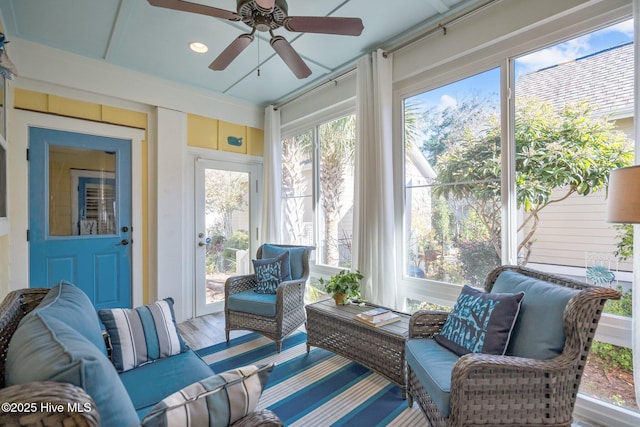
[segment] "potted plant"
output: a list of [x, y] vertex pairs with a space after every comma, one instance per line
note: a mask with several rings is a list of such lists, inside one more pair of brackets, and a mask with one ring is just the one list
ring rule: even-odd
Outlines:
[[325, 291], [331, 294], [335, 300], [336, 304], [343, 305], [348, 301], [360, 297], [360, 282], [364, 276], [358, 271], [353, 271], [341, 270], [339, 273], [330, 277], [329, 281], [325, 282], [322, 278], [318, 280], [320, 284], [324, 285]]

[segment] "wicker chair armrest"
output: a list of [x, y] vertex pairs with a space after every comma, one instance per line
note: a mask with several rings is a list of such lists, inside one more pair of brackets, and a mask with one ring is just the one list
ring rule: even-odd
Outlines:
[[25, 426], [75, 426], [79, 427], [100, 426], [100, 419], [94, 401], [82, 388], [66, 383], [46, 381], [21, 384], [0, 389], [0, 402], [13, 405], [15, 410], [5, 411], [0, 411], [0, 425]]
[[441, 311], [421, 310], [414, 313], [411, 317], [409, 325], [409, 338], [429, 338], [440, 331], [446, 320], [449, 313]]
[[227, 279], [225, 283], [225, 296], [227, 297], [230, 295], [254, 289], [256, 286], [256, 281], [255, 274], [250, 274], [248, 275], [232, 276]]
[[280, 427], [284, 425], [278, 416], [270, 410], [264, 409], [265, 410], [256, 411], [249, 414], [231, 425], [233, 427], [251, 427], [255, 426], [274, 427]]
[[304, 305], [304, 296], [306, 283], [306, 279], [300, 279], [281, 282], [276, 290], [278, 302], [282, 301], [284, 311], [288, 311], [288, 309], [296, 309]]
[[[569, 407], [560, 399], [553, 395], [553, 390], [562, 390], [570, 386], [575, 379], [576, 355], [563, 354], [553, 359], [541, 360], [517, 357], [471, 353], [461, 357], [453, 368], [450, 399], [452, 425], [464, 425], [470, 421], [466, 417], [477, 417], [477, 409], [493, 407], [499, 401], [503, 408], [508, 408], [508, 412], [514, 421], [528, 419], [531, 415], [533, 402], [537, 402], [540, 406], [535, 408], [532, 412], [541, 412], [545, 408], [552, 408], [556, 405]], [[571, 417], [571, 410], [567, 415]]]

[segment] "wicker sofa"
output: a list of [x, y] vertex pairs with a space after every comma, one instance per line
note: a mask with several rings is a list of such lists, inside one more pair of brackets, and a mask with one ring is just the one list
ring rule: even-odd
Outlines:
[[577, 393], [587, 358], [606, 299], [620, 299], [620, 293], [610, 288], [595, 287], [573, 280], [517, 266], [501, 266], [490, 272], [485, 282], [485, 291], [497, 293], [525, 293], [505, 355], [470, 353], [460, 357], [441, 346], [432, 337], [441, 331], [449, 314], [443, 312], [423, 311], [415, 312], [410, 321], [407, 357], [409, 406], [415, 399], [432, 426], [527, 425], [570, 426]]
[[[56, 288], [25, 289], [9, 293], [0, 306], [0, 402], [11, 404], [10, 411], [0, 411], [0, 425], [67, 426], [114, 426], [123, 427], [140, 424], [140, 419], [160, 400], [187, 385], [213, 375], [213, 371], [191, 350], [150, 363], [123, 373], [129, 375], [128, 379], [118, 375], [108, 359], [91, 346], [101, 347], [94, 339], [104, 340], [98, 326], [99, 337], [83, 337], [77, 338], [89, 355], [82, 359], [71, 359], [70, 363], [57, 355], [57, 360], [38, 359], [38, 365], [28, 369], [21, 365], [22, 360], [15, 360], [16, 347], [8, 351], [10, 346], [22, 345], [26, 351], [18, 354], [28, 354], [32, 344], [27, 337], [18, 338], [34, 316], [24, 317], [38, 307], [41, 301], [52, 305], [50, 295]], [[55, 319], [49, 321], [60, 329], [52, 332], [56, 339], [67, 340], [71, 333], [85, 332], [94, 326], [86, 319], [97, 318], [95, 311], [88, 313], [84, 304], [75, 299], [61, 306], [63, 311], [54, 312]], [[63, 363], [67, 372], [55, 374], [51, 381], [30, 381], [6, 386], [6, 378], [11, 378], [14, 383], [17, 374], [10, 374], [10, 370], [23, 370], [20, 375], [35, 376], [40, 369], [46, 369], [47, 365], [55, 366]], [[278, 417], [270, 411], [265, 410], [251, 413], [235, 423], [234, 427], [259, 425], [276, 426], [282, 425]], [[86, 389], [68, 382], [69, 371], [75, 370], [79, 364], [85, 366], [80, 373], [80, 381]], [[70, 327], [58, 324], [61, 318], [68, 321], [76, 331], [70, 331]], [[66, 346], [65, 351], [71, 352], [78, 347]], [[39, 342], [38, 336], [34, 336], [33, 343]], [[63, 298], [56, 294], [56, 301]], [[96, 378], [90, 378], [94, 373]]]

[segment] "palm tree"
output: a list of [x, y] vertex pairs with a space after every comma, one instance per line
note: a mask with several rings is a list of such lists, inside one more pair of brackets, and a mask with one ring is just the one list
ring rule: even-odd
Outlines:
[[303, 133], [283, 140], [282, 148], [283, 154], [282, 177], [283, 181], [282, 190], [284, 202], [286, 232], [288, 233], [287, 242], [297, 244], [307, 244], [312, 242], [306, 241], [304, 226], [304, 200], [310, 196], [307, 192], [309, 188], [308, 181], [304, 175], [304, 169], [309, 167], [311, 163], [312, 137], [312, 132]]
[[320, 200], [324, 216], [324, 262], [329, 265], [339, 265], [340, 260], [339, 251], [341, 237], [345, 237], [350, 241], [350, 236], [346, 235], [345, 230], [341, 235], [339, 226], [342, 213], [342, 206], [346, 174], [354, 166], [355, 140], [355, 115], [351, 115], [320, 126]]

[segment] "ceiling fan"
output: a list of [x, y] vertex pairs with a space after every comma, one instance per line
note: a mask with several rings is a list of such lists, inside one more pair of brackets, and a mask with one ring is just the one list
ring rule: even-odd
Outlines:
[[285, 0], [237, 0], [237, 12], [230, 11], [214, 7], [182, 0], [147, 0], [151, 5], [159, 7], [205, 15], [232, 21], [241, 21], [252, 28], [252, 32], [241, 35], [228, 46], [208, 67], [213, 70], [224, 70], [254, 39], [255, 31], [269, 32], [271, 36], [270, 44], [291, 70], [299, 79], [306, 78], [311, 74], [311, 70], [287, 40], [283, 36], [273, 34], [273, 30], [283, 26], [287, 31], [359, 36], [364, 28], [361, 18], [310, 16], [288, 16], [288, 7]]

